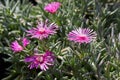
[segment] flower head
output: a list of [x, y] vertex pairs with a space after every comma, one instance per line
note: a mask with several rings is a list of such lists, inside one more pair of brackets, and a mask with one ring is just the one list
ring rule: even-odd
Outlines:
[[61, 3], [59, 2], [52, 2], [50, 3], [44, 7], [44, 10], [49, 12], [50, 13], [54, 14], [58, 9], [60, 7]]
[[58, 29], [58, 26], [56, 24], [52, 23], [50, 25], [48, 24], [48, 20], [46, 20], [45, 23], [41, 22], [38, 23], [37, 28], [33, 28], [27, 31], [29, 37], [30, 35], [32, 39], [33, 38], [36, 38], [40, 40], [41, 40], [48, 37], [50, 35], [51, 35], [55, 34], [57, 29]]
[[36, 69], [40, 67], [41, 70], [45, 71], [50, 68], [48, 67], [54, 64], [54, 61], [55, 57], [52, 52], [48, 51], [47, 51], [43, 54], [35, 54], [32, 56], [30, 56], [24, 59], [26, 60], [23, 61], [28, 62], [30, 62], [30, 65], [28, 66], [30, 69], [35, 68], [36, 68]]
[[68, 34], [68, 38], [70, 41], [74, 41], [80, 43], [89, 43], [95, 39], [97, 34], [94, 32], [92, 32], [94, 31], [89, 29], [89, 28], [80, 28], [72, 31]]
[[23, 46], [26, 47], [30, 42], [27, 38], [23, 38], [22, 41]]
[[24, 48], [20, 45], [19, 44], [17, 41], [15, 41], [11, 43], [11, 49], [15, 52], [21, 52], [23, 49]]

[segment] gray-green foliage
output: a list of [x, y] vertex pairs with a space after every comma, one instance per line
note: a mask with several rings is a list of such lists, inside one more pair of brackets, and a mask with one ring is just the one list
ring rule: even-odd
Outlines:
[[[119, 80], [120, 78], [120, 24], [120, 1], [104, 0], [56, 0], [58, 1], [62, 4], [60, 8], [56, 14], [51, 15], [53, 14], [48, 13], [43, 9], [46, 4], [55, 0], [39, 0], [39, 1], [38, 5], [34, 6], [31, 4], [26, 0], [5, 0], [1, 0], [0, 15], [0, 53], [9, 55], [9, 58], [4, 60], [11, 62], [13, 64], [7, 69], [9, 73], [8, 77], [4, 78], [3, 80], [53, 80]], [[49, 70], [45, 72], [41, 71], [38, 69], [29, 70], [26, 65], [23, 61], [23, 59], [27, 54], [32, 54], [33, 46], [34, 48], [36, 44], [28, 46], [29, 51], [26, 55], [26, 53], [18, 54], [14, 54], [9, 47], [11, 42], [15, 39], [20, 37], [24, 37], [26, 33], [25, 31], [30, 28], [36, 26], [37, 21], [42, 20], [46, 20], [44, 19], [48, 19], [52, 22], [55, 22], [59, 27], [60, 30], [58, 32], [55, 36], [50, 37], [46, 43], [45, 44], [49, 46], [49, 49], [53, 51], [55, 53], [56, 57], [56, 61], [54, 66]], [[72, 30], [77, 28], [79, 27], [95, 29], [93, 30], [97, 32], [97, 39], [95, 42], [88, 44], [77, 44], [73, 42], [68, 41], [67, 38], [67, 34]], [[36, 43], [35, 42], [33, 39], [33, 43]], [[40, 50], [42, 49], [41, 47]]]

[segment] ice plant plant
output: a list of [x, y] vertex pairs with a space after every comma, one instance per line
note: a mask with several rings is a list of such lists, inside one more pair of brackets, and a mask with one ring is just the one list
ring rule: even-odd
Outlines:
[[24, 49], [23, 48], [17, 41], [13, 41], [11, 44], [11, 49], [15, 52], [20, 52]]
[[54, 64], [54, 61], [55, 57], [53, 53], [54, 52], [47, 51], [43, 54], [39, 54], [35, 53], [34, 55], [27, 57], [23, 60], [26, 62], [29, 62], [31, 64], [28, 66], [30, 69], [37, 68], [35, 69], [39, 68], [44, 71], [45, 71], [50, 68], [48, 67]]
[[57, 29], [58, 29], [58, 26], [55, 24], [54, 23], [48, 24], [48, 20], [44, 21], [46, 22], [39, 22], [37, 26], [37, 28], [33, 28], [27, 31], [28, 34], [27, 35], [32, 37], [30, 38], [36, 38], [40, 40], [44, 40], [42, 39], [49, 37], [47, 36], [55, 34]]
[[75, 30], [74, 30], [70, 32], [69, 32], [68, 36], [68, 40], [80, 43], [80, 44], [83, 43], [89, 43], [95, 39], [97, 34], [95, 34], [97, 33], [92, 30], [88, 28], [80, 28]]
[[44, 10], [52, 14], [56, 13], [56, 12], [59, 8], [61, 4], [60, 2], [52, 2], [50, 3], [44, 7]]
[[23, 46], [26, 47], [30, 42], [27, 38], [23, 38], [22, 41]]

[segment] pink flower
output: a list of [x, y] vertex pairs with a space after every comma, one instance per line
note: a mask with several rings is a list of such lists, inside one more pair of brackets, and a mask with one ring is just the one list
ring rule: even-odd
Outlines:
[[89, 29], [89, 28], [80, 28], [72, 31], [68, 34], [68, 38], [70, 41], [74, 41], [80, 43], [89, 43], [95, 39], [97, 34], [94, 32], [92, 32], [94, 31]]
[[57, 11], [61, 4], [60, 2], [51, 2], [51, 3], [45, 6], [44, 9], [45, 11], [49, 11], [48, 12], [53, 14]]
[[48, 37], [50, 35], [51, 35], [55, 34], [57, 29], [58, 29], [58, 26], [56, 24], [52, 23], [49, 25], [48, 24], [48, 20], [46, 20], [44, 24], [43, 22], [38, 23], [37, 28], [33, 28], [27, 31], [28, 34], [27, 35], [32, 37], [30, 38], [36, 38], [40, 40], [41, 40]]
[[23, 38], [22, 41], [23, 46], [26, 47], [30, 42], [27, 38]]
[[14, 41], [13, 43], [12, 41], [11, 48], [14, 52], [21, 52], [23, 49], [24, 48], [20, 45], [19, 44], [17, 41]]
[[26, 62], [30, 62], [29, 66], [27, 66], [31, 69], [36, 68], [36, 69], [40, 67], [41, 70], [45, 71], [50, 68], [48, 67], [54, 64], [54, 61], [55, 57], [52, 52], [48, 51], [47, 51], [43, 54], [35, 54], [32, 56], [27, 57], [23, 60]]

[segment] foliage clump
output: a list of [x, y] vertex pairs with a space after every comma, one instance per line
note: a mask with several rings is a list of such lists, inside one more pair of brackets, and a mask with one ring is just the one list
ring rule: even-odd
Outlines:
[[[120, 16], [120, 2], [116, 0], [57, 0], [58, 5], [52, 0], [35, 0], [39, 1], [36, 6], [32, 4], [27, 0], [0, 0], [0, 54], [5, 54], [10, 57], [3, 59], [12, 64], [7, 68], [6, 77], [2, 80], [119, 80], [120, 74]], [[43, 8], [47, 5], [47, 9]], [[48, 20], [49, 24], [44, 20]]]

